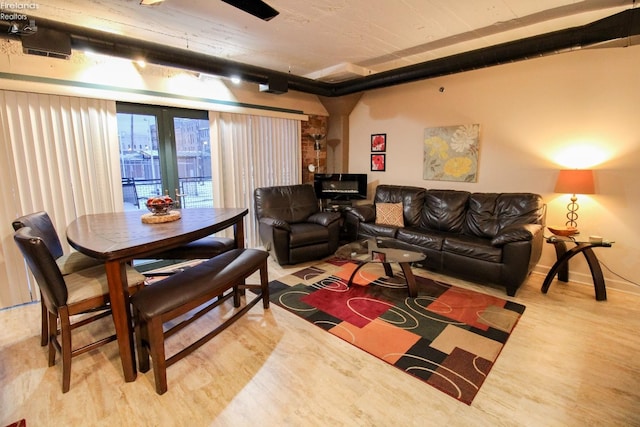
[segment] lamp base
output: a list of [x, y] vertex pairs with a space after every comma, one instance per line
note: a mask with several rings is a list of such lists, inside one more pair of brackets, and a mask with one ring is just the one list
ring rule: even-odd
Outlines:
[[576, 228], [577, 224], [579, 206], [577, 203], [577, 198], [575, 194], [570, 198], [571, 202], [567, 206], [568, 211], [566, 215], [567, 220], [566, 226], [570, 228]]

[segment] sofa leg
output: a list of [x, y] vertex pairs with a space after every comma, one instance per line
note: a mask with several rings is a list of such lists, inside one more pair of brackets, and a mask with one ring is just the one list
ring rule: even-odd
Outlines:
[[507, 287], [506, 290], [508, 296], [515, 297], [517, 290], [517, 288]]

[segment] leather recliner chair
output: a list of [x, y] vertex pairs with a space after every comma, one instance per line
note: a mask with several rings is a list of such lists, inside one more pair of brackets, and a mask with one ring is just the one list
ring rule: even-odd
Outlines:
[[313, 186], [307, 184], [257, 188], [254, 192], [255, 213], [259, 226], [259, 234], [265, 248], [280, 265], [296, 264], [312, 260], [320, 259], [336, 252], [339, 243], [340, 223], [341, 215], [336, 212], [321, 212]]

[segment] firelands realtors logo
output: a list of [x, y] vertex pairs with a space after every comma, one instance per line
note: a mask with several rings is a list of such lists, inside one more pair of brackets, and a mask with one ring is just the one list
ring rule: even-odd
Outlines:
[[34, 19], [30, 19], [27, 15], [28, 12], [39, 8], [38, 3], [28, 3], [6, 2], [0, 1], [0, 21], [7, 21], [11, 23], [8, 29], [9, 34], [16, 35], [29, 35], [37, 33], [37, 27]]
[[29, 11], [38, 9], [38, 4], [34, 3], [26, 3], [8, 2], [4, 2], [0, 1], [0, 20], [11, 21], [26, 21], [29, 19], [27, 15]]

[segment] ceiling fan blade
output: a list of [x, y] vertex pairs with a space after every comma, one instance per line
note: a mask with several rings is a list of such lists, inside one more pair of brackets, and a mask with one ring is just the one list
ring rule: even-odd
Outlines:
[[269, 21], [280, 13], [266, 3], [260, 0], [221, 0], [224, 2], [246, 12], [263, 20]]

